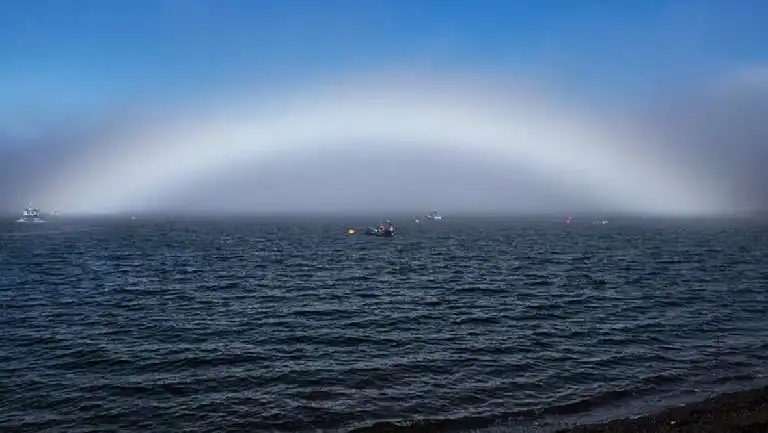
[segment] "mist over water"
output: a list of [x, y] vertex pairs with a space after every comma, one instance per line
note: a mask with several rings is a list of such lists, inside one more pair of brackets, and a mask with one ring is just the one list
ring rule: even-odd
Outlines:
[[659, 101], [656, 107], [609, 113], [599, 107], [560, 102], [551, 92], [474, 82], [470, 73], [458, 78], [434, 73], [404, 80], [378, 76], [329, 80], [323, 86], [297, 86], [293, 92], [248, 93], [163, 112], [153, 111], [153, 119], [127, 116], [124, 124], [111, 118], [109, 128], [83, 124], [82, 140], [78, 140], [76, 124], [64, 134], [37, 137], [32, 145], [12, 146], [17, 139], [7, 135], [0, 144], [0, 210], [16, 212], [31, 199], [39, 206], [75, 213], [110, 211], [133, 212], [191, 212], [217, 209], [222, 212], [406, 211], [436, 207], [451, 212], [632, 212], [642, 214], [707, 214], [765, 208], [766, 176], [758, 163], [765, 155], [766, 131], [762, 115], [768, 112], [768, 96], [761, 82], [701, 89], [697, 96]]

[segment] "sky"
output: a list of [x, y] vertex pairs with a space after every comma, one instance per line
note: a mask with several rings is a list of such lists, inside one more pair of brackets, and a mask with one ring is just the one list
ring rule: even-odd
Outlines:
[[[44, 206], [67, 208], [68, 203], [53, 202], [52, 196], [68, 199], [75, 213], [110, 199], [120, 211], [172, 202], [168, 197], [148, 199], [160, 189], [179, 200], [172, 207], [208, 208], [239, 202], [244, 209], [303, 208], [296, 203], [313, 203], [314, 208], [369, 207], [383, 200], [350, 202], [349, 196], [362, 196], [390, 174], [381, 166], [412, 167], [407, 175], [398, 167], [401, 193], [386, 206], [467, 209], [568, 209], [590, 196], [595, 206], [661, 210], [681, 197], [689, 197], [691, 209], [745, 207], [760, 199], [759, 188], [767, 185], [752, 165], [766, 143], [759, 113], [764, 113], [768, 55], [768, 3], [759, 0], [610, 2], [593, 0], [580, 1], [336, 0], [236, 0], [220, 1], [172, 0], [101, 1], [7, 0], [0, 7], [0, 181], [0, 209], [16, 210], [31, 195]], [[594, 124], [612, 124], [619, 112], [644, 133], [619, 132], [613, 125], [594, 142], [615, 140], [614, 158], [587, 163], [587, 151], [598, 152], [596, 143], [570, 148], [552, 144], [551, 153], [569, 154], [583, 172], [555, 182], [552, 170], [564, 170], [532, 142], [507, 155], [510, 162], [489, 168], [502, 147], [489, 148], [485, 158], [429, 158], [430, 153], [403, 150], [382, 165], [371, 160], [374, 150], [387, 146], [387, 132], [356, 131], [355, 139], [377, 144], [351, 158], [358, 170], [344, 169], [346, 148], [337, 146], [302, 165], [302, 173], [317, 172], [313, 181], [297, 182], [295, 158], [314, 144], [306, 137], [290, 156], [257, 170], [255, 160], [238, 166], [227, 133], [251, 121], [279, 122], [262, 114], [268, 107], [312, 88], [345, 84], [354, 76], [369, 84], [354, 87], [354, 102], [365, 105], [388, 77], [416, 70], [421, 84], [443, 83], [434, 90], [451, 105], [468, 94], [485, 93], [473, 117], [491, 103], [489, 94], [508, 95], [509, 106], [539, 106], [541, 128], [557, 128], [558, 121], [581, 122], [586, 113], [599, 118]], [[197, 161], [180, 162], [175, 180], [156, 174], [154, 187], [125, 186], [158, 148], [169, 149], [190, 135], [168, 135], [177, 124], [196, 126], [198, 134], [217, 132], [221, 138], [197, 142]], [[668, 145], [657, 137], [661, 132], [686, 164], [686, 179], [654, 174], [652, 161], [621, 181], [617, 180], [630, 165], [620, 153], [649, 156]], [[75, 176], [96, 175], [96, 167], [121, 167], [116, 158], [136, 154], [133, 171], [126, 169], [121, 179], [112, 168], [97, 175], [116, 192], [97, 191]], [[630, 188], [639, 178], [664, 178], [677, 193], [654, 201], [651, 188]], [[204, 176], [192, 174], [202, 160], [211, 160], [212, 148], [231, 155]], [[266, 182], [293, 191], [242, 199], [244, 192]], [[434, 130], [395, 134], [400, 141], [448, 140]], [[231, 106], [243, 111], [242, 121], [203, 128], [226, 114]], [[269, 135], [249, 130], [252, 148], [270, 146], [255, 139], [278, 141], [279, 130]], [[304, 120], [331, 110], [333, 98], [316, 97], [317, 112], [302, 114]], [[692, 183], [723, 185], [723, 177], [733, 184], [708, 197]], [[19, 173], [35, 168], [40, 179], [25, 185], [18, 183]], [[392, 106], [411, 100], [401, 85], [387, 84], [388, 93], [403, 95]], [[517, 131], [497, 132], [512, 141], [543, 134]], [[521, 170], [522, 150], [539, 170]], [[408, 196], [406, 186], [431, 184], [445, 186], [424, 188]], [[320, 140], [344, 141], [347, 136], [336, 130]], [[464, 154], [472, 154], [477, 137], [462, 143]], [[621, 190], [638, 195], [634, 203], [619, 199]], [[324, 193], [300, 191], [327, 181]], [[671, 174], [680, 168], [669, 161], [657, 164]], [[587, 170], [617, 173], [599, 180]], [[434, 107], [425, 95], [413, 106]], [[479, 138], [483, 127], [479, 119], [471, 126]], [[623, 141], [645, 141], [626, 151]], [[540, 93], [518, 96], [520, 86]], [[426, 122], [428, 107], [413, 114]], [[215, 190], [232, 192], [225, 202]], [[625, 167], [606, 169], [622, 158]], [[345, 181], [331, 179], [346, 170]], [[603, 125], [581, 137], [594, 136]], [[599, 182], [625, 186], [599, 187]]]

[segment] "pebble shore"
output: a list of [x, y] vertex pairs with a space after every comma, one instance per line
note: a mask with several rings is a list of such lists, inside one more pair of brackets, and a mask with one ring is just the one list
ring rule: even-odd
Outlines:
[[667, 409], [661, 412], [637, 418], [615, 420], [600, 424], [578, 426], [561, 430], [556, 433], [644, 433], [649, 432], [721, 433], [768, 433], [768, 387], [758, 389], [722, 394], [697, 403]]

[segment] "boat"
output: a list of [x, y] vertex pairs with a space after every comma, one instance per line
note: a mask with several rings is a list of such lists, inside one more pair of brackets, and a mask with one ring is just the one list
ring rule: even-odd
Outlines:
[[394, 236], [395, 232], [395, 227], [393, 223], [389, 220], [388, 220], [379, 226], [379, 236], [387, 237], [391, 237]]
[[429, 220], [440, 220], [443, 218], [442, 217], [436, 209], [434, 209], [425, 217]]
[[369, 227], [363, 232], [367, 235], [381, 237], [393, 237], [395, 234], [395, 226], [389, 219], [379, 225], [378, 227]]
[[377, 235], [379, 232], [378, 228], [376, 227], [367, 227], [363, 233], [366, 235]]
[[40, 213], [39, 209], [35, 208], [30, 204], [23, 212], [22, 218], [19, 219], [18, 222], [27, 223], [41, 223], [46, 222], [40, 218]]

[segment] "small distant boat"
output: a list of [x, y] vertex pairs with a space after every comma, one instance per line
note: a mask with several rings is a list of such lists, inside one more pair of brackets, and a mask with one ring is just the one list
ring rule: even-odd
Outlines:
[[389, 219], [379, 225], [378, 227], [369, 227], [363, 232], [367, 235], [381, 237], [393, 237], [395, 234], [395, 226]]
[[425, 217], [429, 220], [440, 220], [443, 218], [442, 217], [436, 209], [434, 209]]
[[369, 235], [376, 235], [380, 232], [379, 231], [377, 227], [367, 227], [364, 232], [364, 234]]
[[40, 213], [39, 209], [35, 208], [30, 204], [23, 212], [22, 218], [19, 219], [18, 222], [25, 223], [41, 223], [46, 222], [40, 218]]
[[420, 224], [420, 219], [419, 221], [418, 217], [414, 217], [413, 220], [414, 223], [416, 224]]

